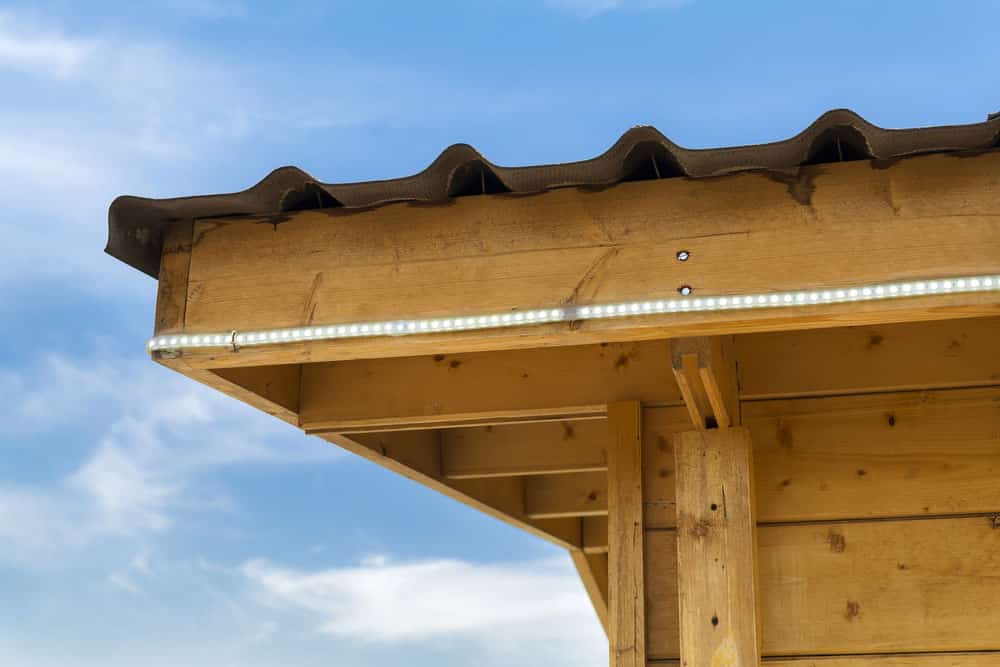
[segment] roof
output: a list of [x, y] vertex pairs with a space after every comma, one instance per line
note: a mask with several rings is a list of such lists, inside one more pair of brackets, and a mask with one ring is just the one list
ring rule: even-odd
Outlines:
[[980, 151], [1000, 147], [1000, 114], [991, 114], [984, 123], [907, 129], [885, 129], [873, 125], [848, 109], [827, 112], [796, 136], [774, 143], [710, 149], [689, 149], [677, 145], [652, 126], [639, 126], [626, 131], [604, 154], [588, 160], [561, 164], [515, 167], [495, 166], [473, 147], [460, 143], [445, 149], [431, 165], [415, 175], [394, 179], [354, 183], [322, 183], [298, 167], [280, 167], [244, 192], [163, 199], [120, 196], [110, 205], [107, 253], [149, 275], [157, 276], [164, 230], [173, 223], [192, 219], [271, 214], [319, 208], [365, 209], [393, 202], [442, 202], [454, 197], [505, 193], [528, 194], [564, 187], [601, 187], [629, 181], [684, 177], [703, 178], [749, 171], [781, 171], [810, 165], [853, 160], [891, 160], [927, 153]]

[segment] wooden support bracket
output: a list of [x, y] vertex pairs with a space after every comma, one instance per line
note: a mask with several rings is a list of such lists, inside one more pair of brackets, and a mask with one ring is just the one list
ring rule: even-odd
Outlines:
[[740, 423], [735, 361], [732, 351], [732, 336], [710, 338], [704, 337], [675, 339], [671, 341], [671, 366], [678, 385], [695, 427], [700, 430], [715, 428], [724, 429]]

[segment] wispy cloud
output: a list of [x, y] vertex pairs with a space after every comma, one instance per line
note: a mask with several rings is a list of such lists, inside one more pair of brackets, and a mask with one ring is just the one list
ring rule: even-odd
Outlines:
[[573, 13], [583, 18], [589, 18], [617, 10], [646, 11], [664, 9], [675, 9], [691, 3], [694, 0], [546, 0], [546, 4], [552, 8]]
[[[58, 559], [69, 549], [79, 548], [102, 538], [124, 537], [137, 538], [169, 530], [178, 511], [226, 509], [228, 500], [204, 489], [198, 482], [203, 476], [226, 466], [254, 464], [284, 464], [335, 461], [341, 452], [297, 433], [287, 425], [147, 362], [124, 362], [94, 359], [79, 362], [53, 355], [32, 368], [0, 372], [0, 383], [16, 390], [0, 412], [1, 434], [14, 447], [17, 440], [39, 435], [63, 435], [86, 418], [97, 424], [92, 445], [80, 444], [85, 456], [68, 474], [49, 483], [26, 484], [0, 478], [0, 544], [7, 543], [0, 552], [16, 559], [29, 560], [42, 553]], [[136, 567], [141, 570], [144, 562], [135, 560]]]
[[320, 634], [363, 643], [422, 643], [447, 640], [473, 641], [490, 653], [514, 648], [538, 662], [551, 651], [563, 664], [606, 664], [606, 645], [589, 601], [575, 572], [566, 558], [510, 563], [480, 563], [450, 559], [396, 562], [383, 556], [373, 556], [356, 566], [309, 571], [278, 566], [265, 560], [250, 560], [239, 569], [267, 601], [276, 607], [302, 611]]
[[0, 13], [0, 69], [7, 68], [59, 78], [67, 77], [78, 72], [82, 64], [94, 51], [96, 44], [90, 41], [71, 38], [54, 29], [39, 30], [33, 34], [26, 34], [22, 32], [15, 17], [9, 13]]
[[[179, 46], [153, 37], [112, 31], [77, 34], [24, 13], [0, 13], [0, 85], [6, 92], [0, 115], [0, 194], [8, 211], [15, 211], [18, 224], [3, 223], [7, 242], [25, 250], [0, 265], [0, 285], [75, 278], [74, 284], [95, 292], [123, 290], [122, 283], [111, 279], [122, 269], [102, 254], [107, 206], [119, 193], [157, 197], [191, 193], [191, 184], [176, 186], [161, 174], [192, 173], [205, 168], [206, 191], [244, 188], [251, 183], [219, 185], [224, 179], [208, 166], [248, 148], [250, 139], [291, 141], [308, 133], [342, 131], [373, 125], [419, 123], [421, 119], [460, 115], [467, 109], [495, 108], [535, 103], [511, 91], [499, 99], [491, 86], [456, 88], [441, 72], [405, 63], [390, 66], [361, 63], [345, 58], [313, 65], [297, 63], [291, 68], [271, 59], [235, 59], [209, 50]], [[175, 10], [220, 18], [237, 16], [245, 9], [241, 3], [225, 1], [173, 0]], [[260, 176], [278, 165], [264, 164]]]

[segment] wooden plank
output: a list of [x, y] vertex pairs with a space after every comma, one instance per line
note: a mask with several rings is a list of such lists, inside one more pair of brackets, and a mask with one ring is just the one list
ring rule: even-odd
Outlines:
[[[990, 651], [978, 651], [974, 652], [948, 652], [893, 654], [872, 654], [849, 656], [799, 656], [791, 658], [764, 658], [761, 664], [767, 667], [995, 667], [1000, 664], [1000, 652]], [[647, 665], [679, 665], [681, 661], [672, 659], [649, 660]]]
[[438, 434], [433, 431], [405, 431], [379, 434], [358, 434], [352, 437], [336, 434], [323, 434], [322, 438], [412, 480], [481, 511], [494, 518], [519, 528], [564, 548], [579, 550], [581, 543], [581, 527], [578, 519], [560, 519], [539, 523], [525, 516], [522, 478], [446, 480], [440, 475], [440, 451]]
[[676, 526], [676, 511], [674, 438], [681, 433], [691, 429], [691, 420], [685, 408], [668, 407], [664, 408], [643, 407], [643, 463], [644, 519], [647, 528], [672, 528]]
[[582, 548], [585, 553], [608, 553], [608, 516], [596, 516], [582, 518]]
[[731, 667], [758, 667], [760, 654], [760, 628], [758, 606], [756, 528], [753, 481], [753, 459], [750, 432], [742, 427], [683, 432], [675, 441], [677, 516], [677, 564], [681, 663], [689, 665], [727, 665]]
[[608, 489], [609, 545], [609, 634], [611, 667], [645, 667], [646, 657], [645, 586], [641, 432], [641, 408], [638, 401], [623, 401], [608, 405], [609, 449]]
[[[1000, 511], [1000, 487], [995, 480], [1000, 467], [1000, 388], [974, 389], [754, 402], [743, 405], [744, 422], [753, 434], [758, 517], [761, 522], [778, 522], [946, 515]], [[673, 439], [684, 427], [678, 408], [645, 408], [643, 414], [645, 518], [647, 527], [669, 528], [676, 525]]]
[[536, 519], [571, 517], [600, 516], [608, 514], [608, 475], [602, 471], [597, 472], [524, 477], [524, 494], [525, 513], [528, 517]]
[[274, 366], [220, 369], [213, 372], [220, 377], [296, 414], [299, 408], [299, 402], [301, 374], [301, 365], [290, 364]]
[[239, 351], [204, 349], [187, 350], [182, 353], [189, 367], [211, 369], [234, 367], [447, 354], [461, 354], [505, 350], [519, 350], [616, 342], [620, 343], [649, 341], [689, 336], [711, 336], [889, 324], [970, 318], [987, 318], [1000, 314], [1000, 297], [997, 292], [968, 294], [949, 294], [879, 302], [875, 301], [800, 307], [778, 310], [764, 308], [731, 312], [705, 312], [635, 318], [607, 319], [529, 327], [514, 333], [512, 329], [454, 332], [413, 336], [397, 336], [387, 343], [385, 338], [366, 338], [290, 343], [274, 346], [242, 347]]
[[977, 389], [757, 402], [744, 405], [745, 422], [754, 436], [758, 504], [762, 521], [792, 521], [826, 519], [956, 514], [1000, 511], [1000, 388]]
[[[1000, 651], [996, 601], [1000, 596], [1000, 532], [987, 517], [776, 526], [762, 526], [758, 529], [763, 652], [767, 655], [821, 655], [953, 651]], [[676, 555], [671, 555], [677, 536], [671, 531], [647, 531], [646, 538], [648, 581], [660, 594], [646, 597], [650, 657], [677, 658], [679, 639], [677, 599], [669, 584], [677, 581]]]
[[1000, 383], [1000, 317], [855, 327], [810, 331], [753, 334], [735, 337], [735, 347], [740, 359], [740, 386], [743, 400], [754, 399], [993, 385]]
[[607, 426], [604, 420], [577, 420], [526, 424], [444, 429], [441, 434], [443, 471], [445, 476], [454, 479], [463, 478], [553, 474], [579, 472], [607, 471], [606, 443]]
[[867, 655], [838, 657], [833, 656], [783, 659], [766, 659], [763, 664], [769, 667], [972, 667], [995, 667], [1000, 664], [1000, 652], [954, 653], [896, 654]]
[[570, 557], [579, 575], [605, 633], [608, 634], [608, 559], [606, 554], [587, 554], [580, 551], [570, 550]]
[[678, 404], [681, 396], [673, 383], [663, 381], [669, 374], [668, 346], [664, 341], [642, 343], [594, 345], [549, 350], [545, 349], [312, 364], [303, 367], [301, 414], [303, 428], [310, 433], [331, 430], [344, 432], [500, 423], [507, 421], [558, 420], [582, 416], [603, 417], [607, 403], [633, 395], [651, 404]]
[[[674, 297], [681, 285], [693, 286], [695, 296], [838, 287], [859, 283], [965, 274], [996, 273], [1000, 268], [1000, 191], [995, 176], [1000, 156], [995, 152], [964, 159], [938, 155], [915, 157], [880, 170], [863, 161], [804, 168], [800, 173], [808, 189], [789, 188], [787, 180], [753, 172], [712, 179], [624, 183], [600, 192], [563, 189], [524, 198], [482, 196], [456, 199], [446, 207], [391, 205], [364, 212], [325, 210], [281, 214], [281, 224], [261, 224], [261, 218], [196, 222], [186, 320], [191, 332], [421, 317], [450, 317], [556, 305]], [[611, 319], [475, 332], [314, 342], [233, 352], [190, 352], [192, 365], [255, 365], [350, 358], [395, 356], [632, 340], [997, 314], [1000, 295], [983, 293], [777, 310], [768, 309]], [[692, 252], [686, 263], [674, 259], [679, 248]]]
[[193, 230], [191, 221], [174, 223], [168, 227], [163, 240], [158, 280], [154, 329], [154, 334], [164, 334], [184, 331]]

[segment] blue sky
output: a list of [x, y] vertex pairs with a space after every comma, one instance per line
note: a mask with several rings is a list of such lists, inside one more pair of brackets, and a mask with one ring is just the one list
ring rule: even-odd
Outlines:
[[704, 147], [784, 139], [829, 108], [850, 107], [884, 127], [977, 122], [1000, 108], [999, 4], [992, 2], [724, 2], [709, 0], [481, 0], [477, 2], [287, 2], [261, 6], [239, 0], [163, 0], [145, 3], [44, 1], [0, 3], [0, 220], [5, 251], [0, 267], [0, 603], [0, 665], [436, 665], [606, 665], [603, 636], [567, 558], [557, 550], [174, 375], [147, 360], [143, 346], [152, 324], [155, 282], [104, 255], [107, 206], [116, 194], [170, 196], [243, 189], [281, 164], [297, 164], [326, 182], [387, 178], [419, 171], [450, 143], [471, 142], [500, 165], [577, 160], [600, 153], [631, 125], [651, 123], [682, 145]]

